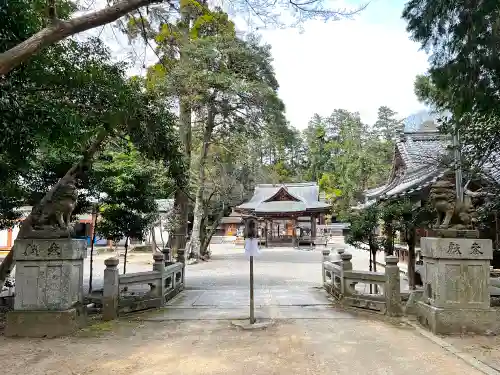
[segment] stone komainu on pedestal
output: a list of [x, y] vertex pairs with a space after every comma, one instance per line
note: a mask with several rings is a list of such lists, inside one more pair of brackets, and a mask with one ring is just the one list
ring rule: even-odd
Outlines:
[[35, 206], [32, 211], [31, 214], [21, 226], [18, 238], [67, 238], [71, 236], [72, 230], [70, 223], [71, 215], [75, 208], [78, 196], [74, 178], [69, 178], [60, 183], [47, 201]]
[[85, 323], [85, 309], [83, 305], [83, 282], [84, 266], [83, 261], [86, 255], [86, 241], [79, 239], [17, 239], [14, 250], [14, 258], [16, 262], [16, 293], [14, 301], [14, 311], [7, 313], [7, 323], [5, 332], [7, 336], [52, 337], [70, 334]]
[[83, 261], [86, 256], [86, 240], [71, 238], [70, 218], [76, 204], [77, 197], [74, 176], [61, 180], [47, 200], [34, 207], [32, 213], [23, 223], [13, 249], [13, 259], [16, 263], [16, 293], [14, 301], [14, 311], [8, 312], [5, 333], [8, 336], [53, 337], [69, 334], [85, 324], [85, 308], [83, 304]]
[[417, 303], [417, 313], [421, 322], [429, 327], [435, 333], [447, 334], [452, 333], [474, 332], [481, 333], [498, 328], [497, 312], [490, 308], [489, 276], [490, 261], [492, 257], [492, 243], [490, 239], [467, 238], [449, 238], [427, 237], [421, 239], [421, 251], [424, 258], [424, 294], [422, 300]]
[[477, 214], [473, 205], [470, 197], [466, 196], [463, 202], [457, 202], [456, 196], [455, 185], [449, 181], [443, 180], [435, 183], [431, 186], [429, 194], [429, 203], [436, 213], [437, 218], [434, 227], [437, 229], [443, 229], [470, 230], [475, 229], [475, 225], [477, 224]]

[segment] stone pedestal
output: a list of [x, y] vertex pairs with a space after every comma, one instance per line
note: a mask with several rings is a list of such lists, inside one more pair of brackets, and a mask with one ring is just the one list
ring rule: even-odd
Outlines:
[[52, 337], [69, 334], [82, 325], [85, 320], [85, 310], [83, 304], [83, 282], [84, 266], [83, 261], [86, 256], [86, 241], [78, 239], [17, 239], [14, 246], [14, 258], [16, 262], [16, 285], [14, 307], [14, 311], [7, 313], [6, 336], [13, 336]]
[[423, 297], [417, 304], [417, 309], [420, 321], [424, 324], [429, 326], [434, 333], [484, 332], [485, 328], [491, 329], [490, 323], [496, 318], [496, 311], [490, 308], [489, 279], [489, 269], [492, 256], [492, 240], [472, 238], [447, 238], [427, 237], [421, 239], [421, 251], [424, 258], [424, 268], [425, 276]]

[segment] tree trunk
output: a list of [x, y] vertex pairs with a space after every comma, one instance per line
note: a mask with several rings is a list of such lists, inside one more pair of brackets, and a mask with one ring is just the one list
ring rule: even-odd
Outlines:
[[[200, 255], [202, 256], [206, 255], [203, 251], [203, 244], [205, 241], [206, 235], [207, 235], [206, 231], [208, 220], [206, 211], [207, 211], [204, 206], [204, 211], [200, 226], [200, 238], [199, 236], [200, 242]], [[207, 203], [203, 204], [206, 205], [206, 204]]]
[[144, 6], [164, 1], [162, 0], [122, 0], [109, 7], [67, 20], [68, 21], [55, 19], [50, 25], [19, 44], [0, 54], [0, 77], [5, 75], [18, 66], [43, 49], [64, 39], [69, 36], [100, 26], [113, 22], [132, 11]]
[[393, 225], [391, 224], [386, 224], [385, 227], [385, 234], [386, 238], [385, 243], [385, 251], [387, 255], [393, 255], [394, 253], [394, 232]]
[[[22, 223], [19, 231], [18, 238], [23, 238], [23, 232], [26, 232], [31, 225], [32, 216], [34, 212], [36, 212], [51, 199], [54, 193], [62, 184], [78, 175], [81, 171], [88, 167], [94, 155], [95, 155], [106, 138], [108, 134], [108, 130], [102, 130], [88, 149], [83, 154], [81, 159], [71, 167], [65, 175], [52, 187], [35, 207], [33, 207], [32, 211]], [[9, 252], [0, 265], [0, 291], [3, 286], [7, 277], [9, 276], [15, 264], [13, 256], [13, 250], [15, 246], [14, 242], [14, 246]]]
[[[176, 253], [178, 249], [185, 249], [186, 245], [186, 239], [188, 224], [189, 199], [185, 192], [177, 188], [174, 199], [174, 204], [177, 215], [177, 221], [175, 227], [175, 233], [171, 241], [173, 252]], [[191, 158], [192, 118], [191, 120], [192, 113], [189, 98], [181, 96], [179, 99], [179, 130], [182, 144], [184, 160], [189, 171], [190, 168]], [[189, 36], [191, 17], [189, 10], [189, 2], [180, 2], [180, 6], [181, 20], [180, 29], [183, 35], [182, 44], [187, 45], [189, 41]], [[181, 45], [180, 64], [188, 57], [182, 52], [182, 46]]]
[[212, 223], [212, 226], [209, 232], [205, 235], [204, 240], [201, 245], [201, 253], [206, 255], [207, 251], [207, 250], [212, 238], [216, 231], [217, 227], [219, 224], [221, 220], [224, 215], [222, 211], [218, 216], [216, 220]]
[[154, 225], [151, 229], [151, 239], [152, 251], [153, 255], [157, 250], [157, 247], [155, 235], [155, 227]]
[[165, 249], [165, 244], [163, 234], [163, 225], [162, 220], [160, 215], [159, 221], [160, 231], [160, 236], [162, 244], [162, 251], [163, 249], [164, 247]]
[[416, 287], [415, 282], [415, 267], [416, 255], [415, 251], [416, 243], [416, 229], [413, 225], [409, 230], [408, 237], [408, 276], [409, 286], [410, 290], [415, 290]]
[[126, 272], [127, 259], [128, 249], [128, 244], [129, 238], [127, 235], [126, 239], [124, 247], [125, 247], [124, 261], [123, 274], [127, 273]]
[[95, 215], [94, 219], [93, 226], [91, 241], [90, 262], [89, 286], [89, 293], [90, 295], [92, 291], [93, 275], [93, 262], [94, 248], [94, 244], [96, 240], [97, 230], [97, 222], [99, 209], [95, 209]]
[[206, 178], [205, 171], [207, 159], [214, 123], [215, 113], [212, 105], [210, 104], [208, 109], [207, 118], [207, 122], [205, 126], [203, 137], [203, 142], [200, 155], [198, 170], [198, 184], [196, 192], [194, 212], [193, 215], [193, 226], [191, 238], [191, 248], [195, 259], [198, 259], [201, 254], [201, 244], [200, 239], [201, 227], [204, 210], [204, 203], [203, 199], [205, 188], [205, 180]]

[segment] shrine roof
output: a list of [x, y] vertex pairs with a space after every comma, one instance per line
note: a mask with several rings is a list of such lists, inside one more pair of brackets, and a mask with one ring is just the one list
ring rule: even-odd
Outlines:
[[423, 131], [419, 132], [405, 132], [400, 139], [396, 141], [394, 153], [393, 166], [390, 176], [386, 184], [364, 192], [366, 202], [358, 207], [372, 205], [376, 200], [408, 194], [418, 191], [428, 186], [442, 177], [448, 168], [443, 167], [441, 162], [444, 157], [450, 153], [449, 148], [451, 144], [450, 138], [435, 131]]
[[309, 211], [326, 211], [330, 209], [331, 205], [319, 201], [320, 196], [319, 187], [316, 183], [309, 183], [270, 184], [260, 184], [255, 187], [254, 194], [248, 202], [242, 204], [235, 208], [239, 211], [252, 211], [256, 213], [281, 213], [285, 212], [294, 213]]
[[[452, 169], [451, 137], [438, 133], [436, 129], [432, 131], [407, 132], [403, 133], [400, 139], [396, 142], [395, 146], [392, 172], [386, 184], [364, 192], [365, 202], [354, 208], [360, 209], [370, 206], [378, 200], [411, 194], [427, 187], [441, 178]], [[500, 183], [500, 170], [498, 162], [500, 155], [492, 154], [488, 160], [484, 160], [480, 168], [481, 177], [495, 183]], [[446, 161], [447, 156], [450, 160]]]
[[243, 219], [241, 214], [233, 210], [230, 215], [222, 218], [220, 224], [239, 224], [243, 222]]
[[257, 205], [258, 206], [254, 209], [255, 213], [259, 213], [261, 214], [268, 213], [293, 212], [302, 212], [307, 210], [307, 206], [304, 202], [284, 201], [274, 201], [272, 202], [263, 202]]
[[220, 224], [239, 224], [243, 222], [243, 220], [241, 216], [239, 217], [233, 216], [229, 216], [227, 217], [223, 217], [220, 222]]

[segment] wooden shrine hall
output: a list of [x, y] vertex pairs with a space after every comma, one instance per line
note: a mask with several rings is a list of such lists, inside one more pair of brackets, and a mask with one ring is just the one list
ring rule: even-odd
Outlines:
[[324, 215], [330, 211], [332, 206], [320, 200], [319, 187], [315, 182], [309, 183], [267, 184], [259, 184], [255, 188], [253, 197], [247, 202], [235, 207], [234, 211], [244, 215], [252, 215], [257, 217], [260, 223], [259, 232], [262, 242], [268, 245], [287, 245], [297, 246], [302, 243], [314, 244], [317, 233], [317, 224], [324, 224]]

